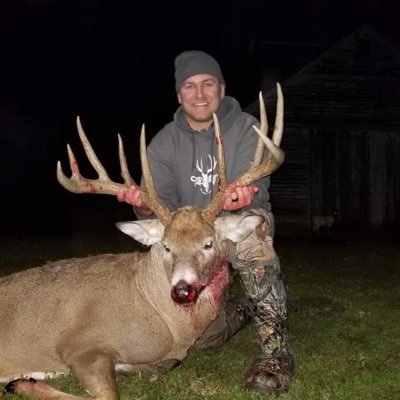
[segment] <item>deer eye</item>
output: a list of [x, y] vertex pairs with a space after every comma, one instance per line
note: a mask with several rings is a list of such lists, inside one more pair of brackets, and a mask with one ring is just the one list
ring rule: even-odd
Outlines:
[[164, 245], [164, 249], [166, 252], [170, 252], [171, 251], [169, 247], [165, 244]]
[[205, 249], [207, 250], [212, 248], [213, 246], [213, 241], [211, 240], [209, 241], [205, 244], [204, 249]]

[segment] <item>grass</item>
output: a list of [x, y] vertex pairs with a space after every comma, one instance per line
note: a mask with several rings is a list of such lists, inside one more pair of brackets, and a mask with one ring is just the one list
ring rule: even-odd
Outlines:
[[[400, 249], [398, 243], [386, 241], [378, 237], [362, 238], [333, 236], [314, 239], [277, 238], [276, 244], [287, 279], [290, 296], [289, 331], [298, 366], [296, 374], [288, 393], [279, 397], [284, 400], [391, 400], [399, 398], [400, 388]], [[266, 397], [243, 389], [243, 377], [258, 348], [256, 331], [249, 325], [219, 349], [198, 351], [192, 351], [179, 367], [164, 374], [142, 373], [134, 376], [118, 378], [121, 399], [162, 400], [198, 399], [243, 400], [261, 399]], [[113, 251], [126, 251], [132, 248], [132, 242], [117, 233], [106, 238], [89, 236], [58, 238], [2, 238], [0, 271], [4, 274], [21, 268], [40, 264], [50, 259]], [[53, 384], [59, 388], [75, 394], [84, 394], [74, 377], [67, 376], [54, 380]]]

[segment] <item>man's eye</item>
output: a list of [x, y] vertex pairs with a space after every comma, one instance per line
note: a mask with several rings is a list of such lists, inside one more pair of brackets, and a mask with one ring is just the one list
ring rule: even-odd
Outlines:
[[206, 87], [212, 87], [216, 86], [216, 82], [211, 80], [210, 81], [204, 82], [203, 86], [204, 85]]

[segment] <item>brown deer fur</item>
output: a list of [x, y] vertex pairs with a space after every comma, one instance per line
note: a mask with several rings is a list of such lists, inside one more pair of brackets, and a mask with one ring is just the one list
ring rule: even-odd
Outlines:
[[[116, 371], [131, 372], [168, 369], [185, 358], [188, 350], [216, 316], [229, 280], [224, 239], [241, 240], [262, 222], [262, 217], [233, 215], [219, 218], [212, 225], [204, 221], [199, 210], [185, 207], [175, 213], [166, 229], [157, 219], [118, 224], [119, 228], [143, 243], [152, 246], [148, 253], [136, 252], [125, 254], [104, 254], [90, 257], [62, 260], [0, 278], [0, 377], [3, 381], [20, 377], [29, 377], [34, 372], [72, 372], [94, 399], [108, 400], [118, 398], [114, 375]], [[178, 281], [184, 277], [197, 288], [204, 288], [194, 304], [177, 304], [170, 296], [173, 281]], [[16, 390], [30, 392], [24, 387], [29, 386], [36, 397], [40, 395], [32, 382], [16, 381]], [[69, 399], [58, 392], [54, 398]], [[48, 390], [46, 399], [52, 399]]]

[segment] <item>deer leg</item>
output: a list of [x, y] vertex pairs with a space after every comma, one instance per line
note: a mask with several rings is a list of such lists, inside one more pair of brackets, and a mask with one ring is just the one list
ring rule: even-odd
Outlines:
[[3, 394], [13, 394], [20, 395], [24, 394], [30, 396], [39, 400], [85, 400], [85, 398], [68, 394], [57, 390], [45, 382], [31, 378], [29, 379], [17, 379], [10, 382], [5, 386], [3, 390]]
[[90, 395], [93, 400], [119, 400], [119, 395], [115, 378], [113, 355], [96, 349], [84, 352], [72, 357], [69, 357], [68, 363], [72, 371], [77, 378], [81, 385]]
[[261, 350], [260, 354], [254, 361], [246, 375], [245, 381], [247, 388], [256, 390], [263, 393], [279, 393], [287, 390], [295, 369], [294, 358], [288, 343], [288, 335], [286, 327], [287, 311], [287, 299], [285, 287], [282, 278], [279, 259], [275, 252], [272, 239], [273, 235], [274, 223], [272, 214], [261, 209], [250, 211], [266, 218], [264, 224], [243, 241], [237, 244], [235, 268], [239, 270], [240, 280], [247, 296], [254, 302], [254, 319], [260, 338]]

